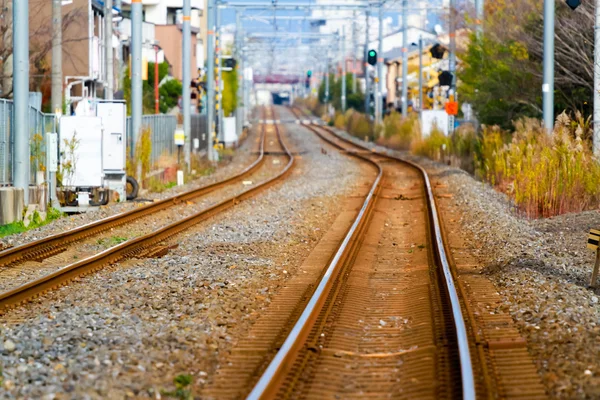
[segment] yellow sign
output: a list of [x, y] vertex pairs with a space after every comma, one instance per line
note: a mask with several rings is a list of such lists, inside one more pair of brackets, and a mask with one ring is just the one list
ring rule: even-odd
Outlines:
[[179, 129], [176, 129], [174, 135], [174, 139], [175, 145], [182, 146], [185, 144], [185, 135], [183, 130]]
[[588, 238], [587, 247], [593, 250], [597, 250], [599, 246], [600, 240], [600, 230], [590, 229], [590, 232]]
[[[148, 79], [148, 61], [146, 57], [142, 57], [142, 64], [141, 79], [147, 81]], [[129, 77], [131, 80], [132, 76], [131, 59], [131, 55], [129, 58]]]

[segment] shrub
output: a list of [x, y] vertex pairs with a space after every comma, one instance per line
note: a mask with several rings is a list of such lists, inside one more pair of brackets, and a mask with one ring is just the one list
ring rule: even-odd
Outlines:
[[418, 117], [416, 114], [411, 114], [408, 118], [404, 118], [398, 113], [394, 111], [383, 120], [383, 135], [385, 140], [383, 142], [388, 146], [399, 149], [406, 150], [410, 149], [412, 142], [421, 137], [420, 125]]
[[427, 138], [419, 138], [413, 141], [411, 150], [415, 154], [429, 158], [438, 161], [446, 161], [447, 157], [451, 152], [451, 140], [443, 132], [436, 128], [435, 127]]
[[589, 136], [589, 125], [581, 124], [582, 119], [572, 119], [562, 113], [558, 118], [552, 137], [546, 134], [541, 122], [533, 119], [522, 119], [515, 123], [515, 132], [511, 142], [507, 144], [502, 143], [502, 134], [496, 129], [486, 130], [483, 135], [478, 172], [498, 188], [512, 197], [521, 210], [530, 218], [547, 217], [568, 212], [579, 212], [597, 206], [600, 201], [600, 165], [593, 157], [590, 144], [584, 138]]

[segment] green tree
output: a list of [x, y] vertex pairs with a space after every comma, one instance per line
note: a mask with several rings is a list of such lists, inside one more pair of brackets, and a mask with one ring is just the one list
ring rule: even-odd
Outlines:
[[462, 100], [472, 104], [481, 122], [488, 125], [499, 125], [505, 128], [511, 128], [513, 120], [523, 116], [539, 117], [540, 113], [539, 101], [541, 82], [537, 76], [531, 71], [534, 67], [530, 61], [526, 46], [518, 41], [512, 40], [503, 42], [497, 41], [486, 35], [482, 39], [478, 38], [473, 34], [469, 45], [465, 53], [460, 56], [464, 67], [458, 72], [459, 84], [458, 91]]
[[182, 93], [182, 84], [179, 80], [171, 79], [163, 84], [159, 89], [159, 99], [160, 97], [159, 109], [161, 113], [166, 113], [170, 109], [174, 107], [178, 104], [178, 100]]
[[223, 80], [224, 84], [223, 97], [223, 112], [225, 116], [231, 116], [237, 107], [237, 101], [238, 79], [237, 71], [235, 69], [232, 71], [227, 71], [223, 72]]
[[[165, 113], [177, 104], [178, 100], [182, 93], [182, 85], [180, 81], [173, 79], [159, 87], [159, 112]], [[148, 63], [148, 80], [142, 82], [142, 106], [144, 114], [153, 114], [155, 110], [154, 76], [155, 68], [155, 63]], [[124, 97], [126, 101], [128, 115], [131, 115], [131, 80], [128, 66], [125, 72], [124, 81]], [[159, 83], [168, 75], [170, 66], [167, 62], [159, 63]]]
[[[352, 92], [352, 73], [346, 73], [346, 86], [347, 108], [352, 108], [358, 111], [364, 110], [364, 96], [358, 87], [356, 93]], [[336, 79], [335, 74], [330, 74], [330, 87], [329, 100], [333, 106], [337, 111], [341, 111], [342, 76]], [[319, 102], [324, 104], [325, 100], [325, 81], [323, 80], [319, 87], [318, 94]]]

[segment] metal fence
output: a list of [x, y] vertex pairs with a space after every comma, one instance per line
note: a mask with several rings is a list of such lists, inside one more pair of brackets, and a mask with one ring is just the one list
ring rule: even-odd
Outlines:
[[[147, 127], [151, 129], [152, 150], [151, 161], [153, 164], [157, 162], [161, 156], [177, 156], [177, 147], [174, 143], [174, 134], [177, 127], [177, 118], [173, 115], [166, 115], [159, 114], [155, 115], [142, 115], [142, 127]], [[199, 139], [199, 153], [205, 152], [207, 145], [207, 120], [205, 115], [195, 114], [191, 114], [191, 138], [193, 144], [193, 139]], [[134, 138], [131, 132], [131, 117], [127, 117], [127, 124], [128, 155], [133, 158], [135, 150]]]
[[[45, 170], [46, 156], [45, 135], [49, 132], [57, 132], [57, 127], [55, 115], [42, 113], [36, 108], [30, 106], [29, 111], [29, 131], [30, 153], [30, 182], [35, 182], [36, 172]], [[9, 185], [13, 179], [13, 175], [14, 133], [14, 123], [13, 112], [14, 106], [11, 100], [0, 99], [0, 186]]]
[[[176, 154], [176, 147], [174, 143], [174, 135], [177, 125], [177, 117], [172, 115], [155, 114], [157, 115], [142, 115], [142, 128], [148, 127], [151, 131], [152, 150], [151, 159], [152, 164], [156, 163], [162, 155], [172, 156]], [[135, 142], [131, 128], [131, 117], [127, 117], [127, 136], [129, 157], [133, 157], [135, 153]]]
[[205, 154], [207, 150], [207, 142], [208, 138], [207, 131], [207, 116], [199, 114], [191, 114], [191, 131], [192, 147], [194, 139], [198, 139], [199, 143], [198, 153]]
[[[37, 171], [43, 171], [46, 163], [46, 148], [45, 137], [47, 132], [57, 132], [58, 127], [55, 115], [43, 113], [31, 106], [29, 112], [30, 142], [30, 182], [35, 182]], [[174, 133], [177, 126], [177, 117], [173, 115], [143, 115], [142, 120], [142, 126], [150, 128], [152, 137], [152, 151], [151, 160], [154, 165], [162, 155], [173, 156], [177, 155], [177, 149], [174, 143]], [[14, 129], [13, 104], [11, 100], [0, 99], [0, 186], [10, 185], [13, 179]], [[199, 153], [204, 152], [207, 146], [207, 137], [206, 116], [196, 114], [191, 117], [191, 137], [199, 140]], [[131, 117], [127, 117], [127, 135], [129, 156], [133, 157], [135, 149], [133, 135], [131, 135]]]

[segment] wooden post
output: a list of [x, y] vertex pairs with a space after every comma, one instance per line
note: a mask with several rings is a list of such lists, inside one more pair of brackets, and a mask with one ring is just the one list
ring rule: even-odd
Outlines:
[[600, 265], [600, 249], [596, 249], [596, 259], [594, 269], [592, 275], [590, 286], [593, 288], [595, 287]]

